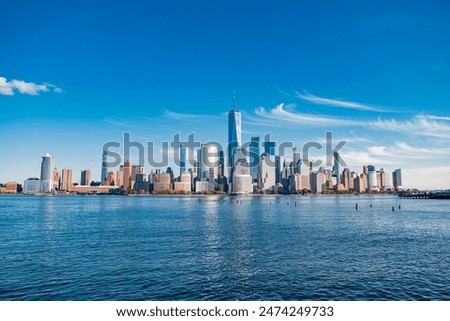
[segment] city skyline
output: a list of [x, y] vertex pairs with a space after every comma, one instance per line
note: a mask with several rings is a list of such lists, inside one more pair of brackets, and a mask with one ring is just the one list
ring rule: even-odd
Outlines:
[[[298, 147], [309, 141], [324, 142], [325, 132], [332, 131], [335, 139], [348, 141], [341, 152], [351, 169], [371, 164], [389, 169], [402, 168], [405, 188], [442, 189], [449, 187], [450, 175], [449, 157], [450, 115], [448, 111], [450, 72], [450, 44], [446, 40], [450, 32], [449, 6], [439, 1], [364, 4], [354, 1], [313, 3], [306, 1], [283, 1], [274, 6], [249, 2], [229, 2], [226, 6], [202, 1], [186, 4], [177, 1], [139, 3], [139, 12], [131, 6], [80, 3], [75, 7], [45, 1], [25, 6], [12, 2], [5, 3], [0, 13], [2, 44], [0, 55], [0, 107], [2, 111], [0, 122], [0, 147], [9, 157], [0, 167], [0, 182], [19, 181], [39, 176], [39, 164], [35, 161], [48, 151], [56, 157], [58, 169], [71, 168], [78, 178], [80, 171], [90, 167], [93, 181], [101, 177], [102, 145], [108, 141], [120, 141], [122, 134], [128, 131], [136, 141], [154, 141], [156, 146], [176, 133], [186, 138], [193, 131], [200, 142], [217, 141], [225, 146], [228, 111], [233, 108], [232, 91], [236, 88], [236, 103], [242, 117], [242, 142], [270, 133], [274, 142], [291, 141]], [[138, 161], [131, 155], [132, 164]]]

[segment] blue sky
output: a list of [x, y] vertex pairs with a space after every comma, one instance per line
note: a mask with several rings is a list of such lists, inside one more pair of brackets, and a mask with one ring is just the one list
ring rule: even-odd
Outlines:
[[[123, 132], [131, 132], [131, 138], [141, 142], [170, 140], [177, 131], [184, 137], [193, 132], [202, 141], [214, 140], [225, 143], [227, 136], [226, 112], [231, 108], [233, 88], [237, 93], [237, 107], [243, 114], [243, 138], [270, 133], [275, 141], [292, 141], [299, 147], [311, 140], [323, 142], [326, 131], [332, 131], [335, 139], [348, 141], [340, 153], [351, 169], [359, 172], [365, 163], [391, 170], [402, 167], [405, 187], [448, 188], [450, 184], [450, 41], [450, 4], [445, 1], [378, 1], [371, 3], [355, 1], [131, 1], [112, 4], [106, 1], [78, 1], [73, 3], [42, 1], [3, 1], [0, 13], [0, 147], [3, 155], [0, 168], [0, 182], [16, 180], [20, 182], [28, 177], [39, 176], [40, 158], [47, 150], [55, 155], [57, 169], [72, 168], [76, 182], [82, 169], [91, 167], [94, 179], [99, 179], [102, 147], [106, 141], [121, 141]], [[325, 154], [319, 152], [312, 157], [322, 158]]]

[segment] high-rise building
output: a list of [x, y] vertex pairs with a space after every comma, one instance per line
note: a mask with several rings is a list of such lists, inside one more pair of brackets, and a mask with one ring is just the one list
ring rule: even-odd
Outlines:
[[397, 191], [402, 189], [403, 188], [402, 181], [402, 176], [401, 169], [397, 169], [392, 173], [394, 189]]
[[81, 171], [81, 176], [80, 185], [85, 186], [89, 186], [91, 181], [91, 171], [90, 169], [86, 169], [86, 170]]
[[276, 143], [271, 141], [264, 141], [263, 144], [264, 149], [264, 153], [266, 153], [270, 155], [271, 156], [275, 156], [276, 147]]
[[350, 190], [350, 170], [347, 168], [345, 168], [342, 173], [342, 183], [345, 190]]
[[367, 165], [368, 175], [368, 189], [371, 190], [377, 190], [378, 188], [377, 175], [375, 167], [376, 166], [370, 165], [368, 167]]
[[393, 189], [392, 180], [392, 173], [388, 171], [387, 171], [382, 168], [381, 170], [380, 168], [380, 184], [383, 191], [390, 191]]
[[199, 154], [200, 169], [199, 176], [199, 180], [204, 181], [208, 181], [212, 184], [218, 178], [219, 158], [219, 150], [217, 145], [212, 143], [206, 144], [201, 144], [201, 151]]
[[108, 186], [115, 186], [116, 184], [115, 172], [113, 171], [108, 171], [107, 176], [107, 177], [105, 185]]
[[232, 189], [232, 193], [237, 194], [247, 194], [253, 192], [253, 186], [249, 168], [249, 163], [244, 159], [240, 159], [236, 161], [234, 168], [233, 175]]
[[233, 156], [237, 149], [237, 148], [241, 146], [241, 114], [236, 108], [236, 97], [234, 91], [233, 104], [233, 109], [229, 112], [228, 119], [228, 164], [229, 168], [233, 168]]
[[260, 192], [267, 193], [265, 192], [274, 193], [275, 191], [276, 183], [275, 162], [275, 156], [270, 155], [266, 153], [261, 155], [259, 164], [258, 179], [258, 188]]
[[340, 172], [340, 157], [338, 152], [334, 152], [333, 156], [334, 158], [334, 173], [336, 177], [336, 185], [338, 185], [341, 183]]
[[294, 174], [301, 174], [302, 172], [302, 162], [299, 151], [298, 153], [296, 147], [293, 147], [293, 158]]
[[260, 137], [251, 137], [250, 148], [250, 161], [251, 173], [253, 181], [256, 181], [258, 176], [259, 165], [260, 155]]
[[123, 171], [123, 190], [127, 192], [129, 192], [131, 187], [131, 162], [128, 160], [126, 160], [124, 164]]
[[69, 191], [71, 190], [73, 185], [72, 178], [72, 169], [66, 168], [65, 167], [62, 171], [62, 184], [61, 189], [65, 191]]
[[186, 173], [186, 147], [184, 145], [180, 145], [180, 178], [183, 173]]
[[224, 152], [221, 150], [219, 150], [219, 162], [218, 166], [219, 170], [219, 177], [221, 176], [225, 176], [225, 163]]
[[103, 150], [102, 157], [101, 177], [101, 185], [105, 185], [105, 182], [107, 178], [107, 169], [108, 171], [107, 164], [107, 150]]
[[45, 193], [49, 193], [53, 192], [54, 167], [55, 161], [54, 157], [49, 153], [47, 153], [42, 157], [41, 168], [41, 174], [40, 178], [41, 188], [40, 187], [41, 192]]
[[39, 193], [40, 191], [40, 180], [37, 178], [28, 178], [28, 179], [24, 181], [23, 189], [23, 193]]

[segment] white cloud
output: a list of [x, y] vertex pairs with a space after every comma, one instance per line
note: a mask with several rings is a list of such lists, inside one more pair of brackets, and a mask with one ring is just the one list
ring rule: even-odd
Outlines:
[[450, 126], [441, 122], [431, 119], [429, 117], [422, 115], [417, 115], [411, 119], [404, 121], [400, 121], [393, 119], [383, 120], [380, 118], [376, 121], [368, 122], [368, 126], [373, 128], [392, 131], [414, 136], [425, 136], [439, 138], [450, 138]]
[[163, 116], [169, 118], [179, 120], [188, 120], [195, 121], [200, 120], [211, 119], [215, 117], [216, 116], [200, 114], [196, 114], [180, 113], [167, 110], [164, 110], [164, 112]]
[[278, 121], [291, 122], [298, 124], [312, 126], [360, 126], [365, 124], [359, 121], [328, 116], [303, 113], [296, 112], [295, 109], [296, 105], [294, 104], [285, 105], [282, 103], [270, 110], [267, 110], [263, 107], [259, 107], [255, 110], [255, 114], [266, 119], [274, 120]]
[[450, 121], [450, 117], [444, 116], [426, 115], [428, 116], [425, 116], [429, 119], [434, 120], [439, 120]]
[[307, 101], [317, 104], [330, 106], [342, 108], [360, 110], [365, 111], [384, 112], [388, 111], [378, 107], [360, 103], [356, 102], [342, 100], [340, 99], [336, 99], [320, 97], [313, 95], [307, 92], [301, 93], [297, 91], [296, 93], [298, 98]]
[[0, 95], [13, 96], [17, 90], [21, 94], [35, 95], [39, 95], [40, 92], [47, 92], [52, 91], [55, 93], [61, 93], [63, 90], [50, 83], [38, 84], [31, 82], [26, 82], [22, 80], [18, 80], [14, 79], [9, 81], [4, 77], [0, 77]]

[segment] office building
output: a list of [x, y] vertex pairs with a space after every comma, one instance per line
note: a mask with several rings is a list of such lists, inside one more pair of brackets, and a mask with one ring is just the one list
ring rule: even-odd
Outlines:
[[368, 177], [368, 189], [372, 191], [374, 191], [378, 190], [378, 186], [377, 175], [375, 167], [376, 166], [370, 165], [368, 167], [367, 165]]
[[130, 161], [128, 160], [126, 160], [124, 164], [123, 171], [123, 189], [125, 192], [129, 192], [131, 189], [131, 170], [132, 166]]
[[229, 168], [233, 168], [233, 157], [238, 147], [240, 147], [242, 142], [241, 139], [241, 114], [236, 108], [236, 97], [234, 92], [233, 103], [233, 109], [229, 112], [228, 117], [228, 163]]
[[40, 180], [37, 178], [28, 178], [28, 179], [24, 181], [23, 189], [23, 193], [39, 193], [40, 191]]
[[85, 186], [89, 186], [91, 181], [91, 171], [90, 169], [86, 169], [86, 170], [81, 171], [81, 176], [80, 185]]
[[199, 180], [204, 181], [210, 181], [212, 184], [218, 178], [219, 168], [219, 149], [217, 145], [212, 143], [202, 144], [198, 155], [199, 157], [200, 168], [199, 175]]
[[260, 155], [260, 137], [251, 137], [250, 148], [250, 160], [251, 174], [253, 181], [256, 181], [258, 176], [259, 165]]
[[70, 191], [73, 185], [72, 178], [72, 169], [66, 168], [65, 167], [62, 171], [62, 175], [61, 190], [66, 191]]
[[336, 185], [340, 184], [341, 183], [340, 168], [340, 157], [338, 152], [334, 152], [333, 156], [334, 160], [334, 165], [333, 169], [334, 171], [334, 175], [336, 178]]
[[258, 191], [265, 193], [275, 193], [276, 182], [275, 161], [275, 156], [270, 155], [266, 153], [263, 153], [260, 158], [258, 176]]
[[252, 178], [250, 174], [249, 163], [244, 159], [240, 159], [235, 163], [233, 173], [233, 181], [231, 185], [233, 189], [230, 191], [234, 194], [245, 194], [252, 193], [253, 189]]
[[180, 145], [180, 152], [179, 150], [180, 156], [180, 178], [183, 173], [186, 173], [186, 160], [187, 162], [186, 155], [186, 148], [184, 145]]
[[393, 173], [392, 175], [393, 179], [393, 185], [395, 190], [397, 191], [402, 190], [403, 186], [402, 185], [402, 176], [401, 169], [396, 169]]
[[42, 157], [41, 168], [41, 173], [40, 180], [41, 186], [40, 191], [43, 193], [52, 193], [54, 188], [53, 184], [54, 176], [54, 170], [55, 160], [53, 156], [49, 153], [47, 153]]
[[107, 151], [105, 150], [103, 150], [102, 157], [101, 178], [101, 185], [105, 185], [105, 184], [107, 177], [107, 170], [108, 172], [107, 163]]

